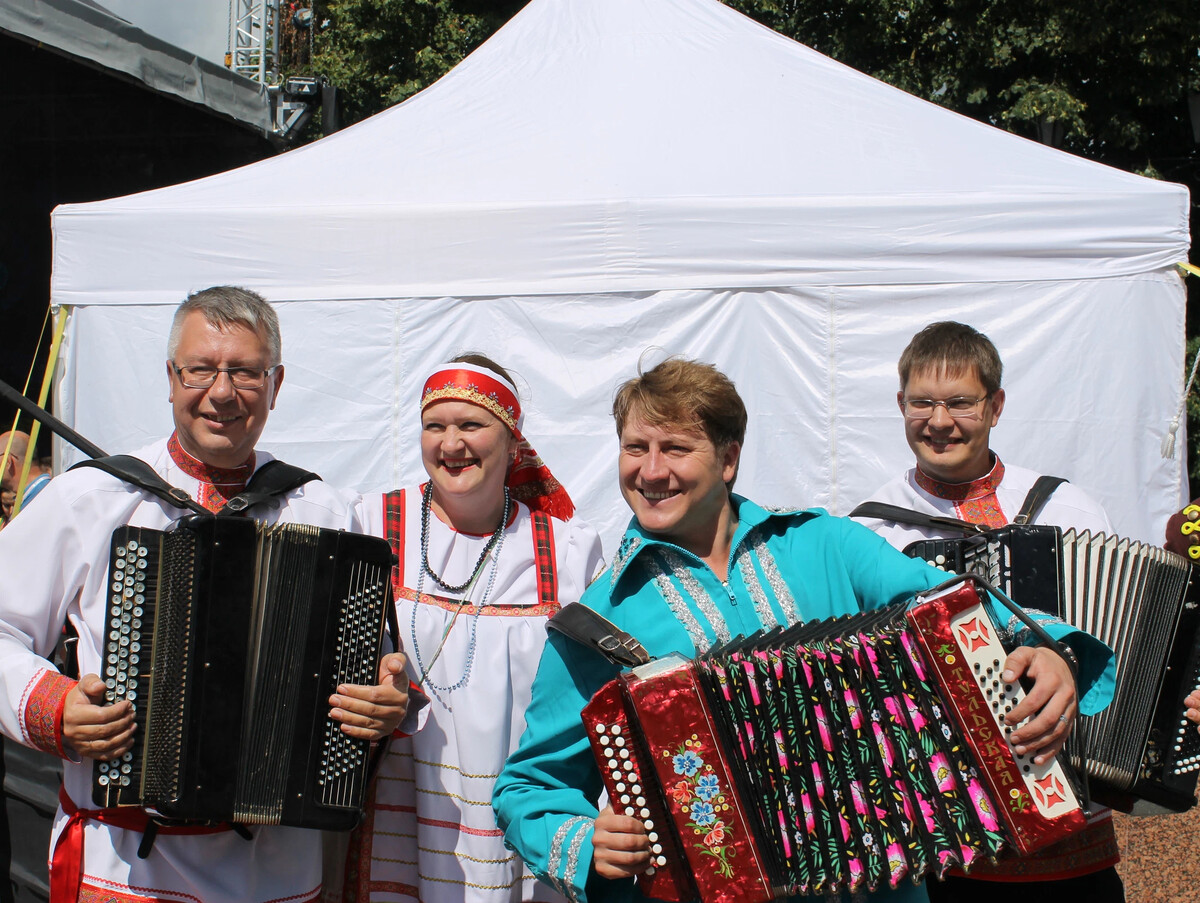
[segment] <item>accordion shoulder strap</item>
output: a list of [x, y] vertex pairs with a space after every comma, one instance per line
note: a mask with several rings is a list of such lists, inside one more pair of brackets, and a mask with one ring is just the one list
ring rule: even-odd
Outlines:
[[83, 467], [92, 467], [106, 472], [129, 484], [134, 485], [144, 490], [176, 507], [189, 509], [197, 513], [205, 514], [209, 513], [185, 491], [171, 486], [146, 462], [133, 456], [125, 455], [114, 455], [81, 461], [68, 469], [72, 470]]
[[650, 661], [650, 657], [640, 642], [585, 605], [577, 603], [565, 606], [547, 622], [547, 630], [555, 630], [568, 638], [596, 651], [613, 664], [630, 667], [645, 664]]
[[[185, 508], [200, 514], [211, 514], [184, 490], [171, 486], [146, 462], [136, 457], [127, 455], [114, 455], [79, 462], [70, 468], [91, 467], [102, 470], [123, 481], [140, 488], [176, 507]], [[257, 504], [290, 491], [310, 481], [321, 479], [318, 475], [280, 461], [271, 461], [259, 468], [243, 491], [228, 501], [218, 514], [238, 514]]]
[[986, 530], [982, 526], [948, 516], [929, 515], [899, 506], [873, 501], [866, 501], [850, 512], [849, 517], [872, 518], [931, 529], [948, 528], [968, 533], [980, 533]]
[[244, 490], [229, 500], [217, 513], [222, 514], [239, 514], [256, 505], [289, 492], [309, 482], [322, 480], [317, 474], [278, 460], [274, 460], [265, 464], [254, 473]]
[[1037, 515], [1048, 499], [1061, 483], [1068, 482], [1065, 478], [1043, 475], [1038, 477], [1026, 496], [1019, 513], [1013, 520], [1013, 524], [1022, 525], [1030, 523]]

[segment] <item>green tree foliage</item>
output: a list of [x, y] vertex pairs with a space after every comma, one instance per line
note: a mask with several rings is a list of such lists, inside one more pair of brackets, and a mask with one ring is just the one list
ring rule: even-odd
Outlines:
[[316, 0], [314, 7], [314, 39], [313, 68], [337, 86], [342, 97], [342, 110], [346, 123], [352, 123], [401, 102], [438, 79], [484, 41], [522, 7], [526, 0]]
[[1033, 138], [1054, 129], [1063, 149], [1124, 168], [1186, 180], [1197, 171], [1187, 104], [1188, 94], [1200, 91], [1200, 24], [1190, 0], [1165, 0], [1147, 5], [1122, 0], [727, 0], [728, 4], [776, 30], [853, 67], [914, 94], [980, 120]]

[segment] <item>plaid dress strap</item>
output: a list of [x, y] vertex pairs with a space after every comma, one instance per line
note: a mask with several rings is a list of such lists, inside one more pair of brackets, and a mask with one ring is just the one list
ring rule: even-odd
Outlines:
[[552, 519], [545, 511], [532, 511], [531, 515], [535, 562], [537, 570], [538, 598], [539, 604], [551, 604], [557, 606], [557, 585], [556, 560]]
[[404, 489], [385, 493], [382, 499], [384, 527], [384, 536], [390, 543], [398, 561], [393, 568], [392, 578], [394, 595], [398, 599], [404, 584], [404, 541], [406, 493]]

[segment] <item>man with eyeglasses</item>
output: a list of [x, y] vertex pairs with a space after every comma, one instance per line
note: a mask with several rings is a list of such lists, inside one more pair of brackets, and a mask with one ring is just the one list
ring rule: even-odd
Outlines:
[[[915, 466], [874, 493], [870, 500], [921, 515], [949, 518], [994, 528], [1006, 525], [1027, 511], [1027, 522], [1113, 533], [1104, 509], [1079, 488], [1056, 478], [1039, 479], [1039, 474], [1001, 461], [989, 446], [990, 431], [998, 422], [1005, 403], [1000, 356], [991, 340], [966, 324], [948, 321], [931, 324], [916, 334], [900, 357], [898, 403], [904, 418], [905, 436], [916, 458]], [[1119, 857], [1110, 811], [1102, 810], [1077, 837], [1032, 856], [973, 867], [970, 879], [954, 873], [943, 882], [926, 882], [933, 903], [982, 903], [1009, 899], [1015, 890], [1030, 900], [1087, 899], [1092, 903], [1124, 901], [1124, 888], [1115, 867]], [[890, 521], [868, 516], [869, 502], [851, 513], [899, 550], [920, 539], [962, 536], [953, 527], [907, 522], [898, 511]]]
[[[0, 533], [0, 728], [7, 737], [67, 759], [51, 845], [51, 901], [192, 901], [196, 903], [305, 903], [321, 896], [321, 833], [273, 825], [234, 831], [228, 826], [164, 825], [149, 833], [146, 814], [134, 808], [96, 810], [91, 798], [92, 760], [112, 760], [133, 746], [133, 709], [128, 701], [103, 706], [105, 683], [101, 678], [107, 617], [108, 571], [112, 531], [121, 524], [163, 529], [180, 517], [182, 510], [101, 470], [84, 467], [54, 478], [31, 508]], [[166, 368], [175, 429], [170, 437], [135, 453], [169, 483], [215, 512], [246, 486], [249, 477], [272, 457], [255, 448], [283, 381], [278, 321], [269, 303], [253, 292], [223, 285], [194, 293], [177, 309], [170, 333]], [[377, 686], [343, 686], [330, 700], [330, 715], [347, 735], [375, 741], [392, 733], [406, 712], [408, 695], [402, 654], [384, 655]], [[293, 522], [328, 528], [358, 529], [354, 496], [313, 481], [278, 496], [278, 505], [254, 508], [256, 518], [269, 523]], [[47, 660], [66, 619], [78, 630], [79, 682], [65, 677]]]

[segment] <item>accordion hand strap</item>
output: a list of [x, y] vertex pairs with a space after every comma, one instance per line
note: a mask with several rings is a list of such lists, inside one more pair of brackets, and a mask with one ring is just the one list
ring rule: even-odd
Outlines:
[[[1075, 689], [1076, 700], [1080, 699], [1079, 684], [1079, 661], [1074, 651], [1064, 642], [1054, 639], [1015, 602], [994, 584], [977, 574], [969, 573], [957, 576], [926, 592], [933, 593], [963, 581], [972, 581], [990, 593], [993, 599], [999, 602], [1027, 627], [1040, 643], [1063, 659], [1069, 667]], [[1085, 725], [1076, 718], [1073, 740], [1076, 744], [1080, 762], [1087, 762], [1087, 741]], [[1082, 809], [1091, 812], [1089, 777], [1086, 767], [1078, 770]]]
[[873, 501], [866, 501], [850, 512], [849, 517], [873, 518], [932, 529], [947, 528], [969, 533], [986, 533], [986, 527], [948, 516], [929, 515], [899, 506]]
[[634, 667], [651, 661], [648, 653], [638, 640], [586, 606], [578, 603], [565, 606], [547, 622], [547, 630], [555, 630], [568, 638], [596, 651], [612, 664]]

